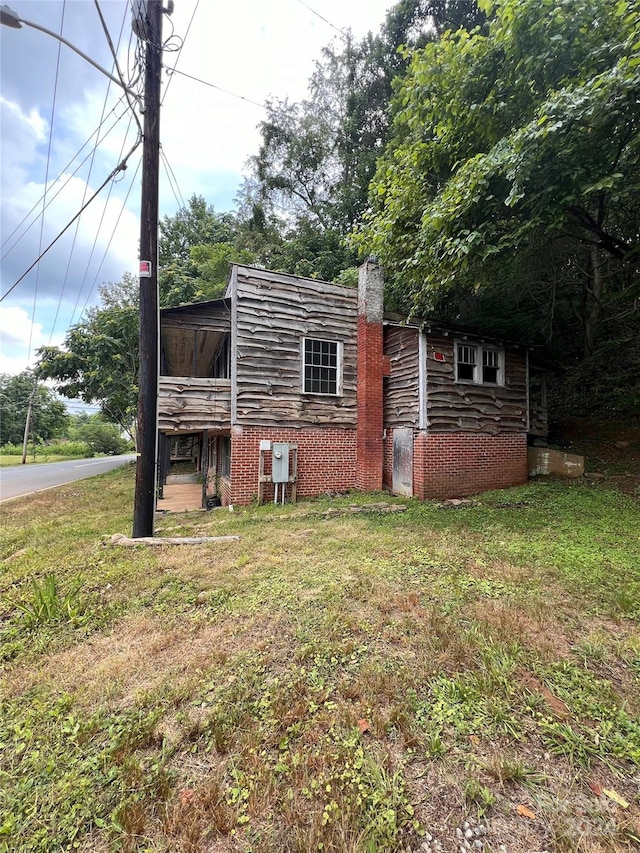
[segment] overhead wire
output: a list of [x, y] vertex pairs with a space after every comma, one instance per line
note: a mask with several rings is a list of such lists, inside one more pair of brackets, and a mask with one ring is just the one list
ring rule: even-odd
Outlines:
[[[140, 121], [134, 106], [131, 102], [129, 90], [125, 82], [118, 62], [116, 49], [115, 49], [106, 23], [99, 4], [99, 0], [94, 0], [95, 5], [105, 34], [106, 39], [113, 57], [114, 65], [123, 88], [127, 102], [133, 114], [138, 125], [139, 132], [142, 133], [143, 131]], [[124, 26], [124, 18], [123, 18], [118, 45], [121, 37]], [[125, 9], [125, 18], [126, 16], [126, 7]]]
[[139, 146], [143, 140], [139, 136], [136, 141], [122, 162], [117, 165], [96, 191], [56, 237], [22, 275], [18, 279], [0, 298], [0, 303], [15, 289], [28, 274], [39, 262], [71, 226], [82, 213], [99, 194], [106, 185], [121, 171], [125, 169], [129, 158]]
[[[40, 230], [38, 251], [41, 258], [43, 239], [47, 189], [50, 165], [56, 102], [59, 74], [62, 41], [58, 41], [58, 47], [50, 123], [44, 186], [43, 205]], [[27, 351], [27, 367], [31, 357], [38, 293], [40, 268], [39, 262], [36, 262], [36, 273], [30, 326]], [[63, 0], [60, 27], [60, 36], [62, 36], [66, 6], [66, 0]], [[34, 383], [34, 393], [36, 387]]]
[[137, 176], [142, 164], [142, 159], [140, 159], [136, 167], [131, 183], [124, 199], [113, 229], [99, 265], [97, 269], [92, 283], [79, 316], [81, 318], [86, 310], [90, 299], [94, 291], [100, 272], [108, 254], [111, 245], [119, 225], [123, 213], [126, 208], [126, 204], [132, 189], [136, 181]]
[[[92, 149], [69, 176], [53, 196], [50, 196], [44, 207], [45, 211], [92, 155], [94, 149]], [[61, 180], [68, 168], [80, 154], [84, 148], [88, 145], [93, 137], [100, 131], [101, 125], [99, 125], [89, 138], [62, 170], [56, 179], [52, 182], [51, 187]], [[42, 202], [49, 193], [46, 193], [38, 199], [30, 210], [5, 240], [2, 247], [14, 236], [17, 231]], [[37, 215], [34, 219], [11, 246], [2, 257], [3, 262], [15, 247], [23, 238], [38, 220], [40, 215]], [[97, 145], [104, 141], [116, 126], [128, 110], [127, 110], [115, 119], [116, 120], [100, 139], [94, 144]], [[123, 99], [120, 99], [110, 112], [114, 112]], [[111, 113], [104, 119], [106, 120]]]
[[[78, 218], [73, 236], [72, 244], [70, 250], [67, 264], [53, 322], [51, 328], [49, 339], [49, 346], [52, 341], [66, 287], [79, 229], [81, 219]], [[84, 187], [82, 203], [86, 200], [97, 149], [97, 141], [92, 151], [90, 164]], [[105, 114], [112, 82], [109, 78], [106, 89], [101, 116], [101, 124]], [[117, 45], [119, 47], [123, 32], [127, 13], [126, 5], [120, 28]], [[131, 125], [131, 114], [130, 119], [123, 141], [123, 145], [120, 152], [119, 159], [121, 158], [124, 151], [124, 146], [129, 129]], [[116, 61], [116, 65], [120, 79], [122, 80], [122, 75]], [[96, 232], [95, 240], [99, 236], [100, 225]], [[117, 48], [111, 51], [117, 54]], [[105, 203], [105, 208], [108, 201], [108, 197]], [[113, 185], [111, 185], [109, 192], [110, 193]], [[131, 105], [127, 96], [127, 102]], [[103, 26], [107, 25], [103, 21]]]
[[[193, 11], [179, 50], [174, 65], [170, 71], [174, 72], [181, 57], [183, 49], [187, 39], [199, 5], [200, 0], [196, 0], [196, 2]], [[161, 100], [161, 105], [163, 104], [171, 82], [171, 76], [169, 73], [167, 84]]]
[[[113, 184], [111, 184], [107, 195], [98, 226], [96, 230], [95, 235], [90, 254], [88, 259], [80, 286], [78, 289], [76, 300], [69, 324], [70, 326], [73, 322], [82, 292], [86, 281], [90, 265], [96, 248], [98, 236], [102, 228], [108, 205], [113, 188]], [[120, 153], [121, 158], [125, 146], [128, 133], [131, 126], [132, 117], [130, 120], [127, 132], [124, 137]], [[118, 216], [114, 230], [114, 232], [119, 222], [130, 191], [130, 188]], [[85, 302], [85, 308], [94, 286], [93, 284], [89, 291], [89, 293]], [[139, 167], [139, 163], [133, 178], [134, 181]], [[113, 233], [108, 243], [110, 244], [113, 237]]]
[[162, 147], [160, 149], [160, 154], [167, 176], [169, 184], [177, 203], [179, 207], [186, 208], [186, 204], [178, 183], [177, 179]]
[[341, 37], [346, 39], [347, 37], [344, 28], [339, 28], [333, 23], [302, 0], [297, 0], [297, 2], [308, 10], [313, 14], [340, 34]]
[[224, 88], [218, 85], [201, 79], [180, 70], [167, 68], [167, 72], [170, 76], [176, 74], [183, 76], [207, 86], [213, 88], [238, 99], [245, 101], [263, 109], [270, 109], [268, 104], [258, 102], [252, 99]]

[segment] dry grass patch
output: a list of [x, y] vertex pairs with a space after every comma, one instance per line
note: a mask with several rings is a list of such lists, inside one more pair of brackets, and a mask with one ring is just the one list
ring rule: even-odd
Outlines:
[[38, 686], [43, 686], [54, 692], [73, 694], [79, 707], [91, 711], [105, 705], [114, 708], [135, 705], [142, 694], [160, 694], [164, 691], [176, 696], [189, 695], [193, 686], [217, 670], [231, 657], [251, 649], [268, 650], [271, 646], [286, 643], [290, 630], [283, 620], [276, 624], [264, 618], [230, 618], [221, 624], [179, 624], [163, 619], [137, 614], [118, 621], [107, 634], [98, 635], [62, 651], [42, 658], [37, 665], [16, 665], [6, 671], [3, 681], [8, 696], [18, 696]]
[[[63, 515], [34, 519], [26, 533], [14, 517], [8, 532], [12, 554], [28, 541], [43, 541], [47, 554], [29, 550], [10, 561], [0, 585], [23, 597], [51, 554], [64, 583], [82, 568], [83, 622], [24, 626], [11, 604], [3, 612], [3, 648], [19, 642], [21, 651], [5, 669], [0, 762], [0, 793], [13, 849], [59, 851], [77, 842], [86, 850], [176, 851], [386, 853], [416, 853], [429, 831], [447, 853], [459, 853], [459, 832], [470, 831], [484, 853], [544, 850], [560, 853], [627, 853], [634, 844], [640, 761], [640, 721], [633, 716], [632, 694], [640, 679], [640, 634], [634, 617], [638, 543], [620, 544], [619, 530], [640, 522], [637, 505], [599, 492], [539, 484], [492, 496], [459, 511], [411, 501], [405, 513], [343, 513], [357, 497], [279, 508], [251, 508], [161, 521], [158, 534], [240, 534], [241, 541], [213, 547], [115, 550], [99, 544], [101, 534], [125, 529], [122, 517], [108, 514], [126, 488], [126, 472], [71, 500]], [[630, 804], [626, 809], [596, 791], [612, 788]], [[122, 609], [100, 623], [103, 607]], [[85, 513], [95, 501], [98, 519]]]

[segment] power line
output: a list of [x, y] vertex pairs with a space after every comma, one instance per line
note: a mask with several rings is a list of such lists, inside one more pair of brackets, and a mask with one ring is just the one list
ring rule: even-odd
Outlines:
[[30, 266], [20, 277], [0, 298], [0, 302], [4, 300], [18, 285], [39, 262], [41, 259], [66, 232], [76, 220], [97, 196], [110, 180], [119, 172], [125, 169], [129, 158], [142, 142], [142, 140], [139, 136], [136, 142], [123, 161], [111, 172], [107, 178], [73, 218]]
[[[142, 134], [143, 130], [137, 114], [134, 107], [131, 102], [129, 92], [124, 80], [117, 58], [117, 53], [115, 49], [105, 20], [100, 7], [98, 0], [94, 0], [95, 5], [110, 49], [114, 61], [114, 65], [123, 88], [127, 102], [134, 116], [137, 123], [139, 132]], [[124, 19], [121, 27], [120, 36], [118, 40], [118, 45], [124, 25]], [[125, 9], [125, 17], [126, 15], [126, 7]]]
[[297, 0], [297, 2], [321, 20], [338, 32], [342, 38], [346, 38], [344, 30], [338, 27], [329, 20], [303, 1], [304, 0]]
[[[92, 149], [69, 176], [55, 194], [49, 200], [46, 204], [44, 209], [47, 209], [92, 155], [94, 150]], [[65, 172], [91, 140], [100, 131], [103, 121], [67, 164], [58, 176], [52, 183], [52, 187], [61, 180]], [[2, 247], [10, 240], [22, 225], [46, 197], [47, 191], [38, 200], [5, 240]], [[39, 218], [39, 214], [27, 227], [17, 239], [9, 248], [2, 258], [3, 262], [37, 221]], [[100, 139], [94, 144], [97, 145], [105, 140], [110, 133], [115, 128], [126, 112], [116, 118], [116, 120]], [[109, 115], [116, 110], [118, 105], [123, 100], [122, 97], [109, 113]]]
[[[119, 225], [123, 213], [126, 208], [126, 204], [137, 177], [139, 171], [143, 161], [140, 159], [137, 165], [130, 185], [123, 202], [110, 237], [97, 270], [81, 311], [80, 318], [86, 309], [90, 298], [94, 290], [101, 270]], [[77, 304], [74, 308], [74, 316]]]
[[[41, 217], [41, 224], [38, 251], [41, 258], [42, 255], [42, 246], [46, 205], [46, 197], [50, 164], [52, 142], [55, 114], [62, 42], [58, 41], [58, 48], [51, 115], [44, 186], [43, 205]], [[37, 302], [40, 269], [39, 262], [37, 264], [33, 301], [31, 321], [29, 331], [29, 339], [27, 351], [27, 366], [29, 363], [31, 354]], [[60, 36], [62, 36], [66, 6], [66, 2], [63, 1], [60, 28]]]
[[[104, 219], [113, 188], [113, 182], [109, 188], [108, 194], [103, 207], [99, 223], [96, 230], [91, 250], [85, 269], [81, 283], [79, 288], [71, 317], [71, 324], [74, 318], [87, 277], [89, 269], [97, 243], [98, 237], [103, 225]], [[132, 118], [130, 117], [129, 125], [123, 140], [119, 156], [121, 158], [124, 151], [127, 137], [131, 124]], [[116, 227], [119, 222], [126, 199], [116, 221]], [[93, 287], [92, 285], [87, 296], [87, 303]], [[134, 174], [134, 181], [137, 173], [137, 168]]]
[[166, 68], [167, 72], [170, 76], [175, 73], [220, 91], [231, 96], [247, 102], [264, 109], [269, 109], [268, 105], [255, 101], [250, 98], [243, 96], [217, 85], [201, 79], [175, 68]]
[[[200, 0], [197, 0], [189, 22], [188, 26], [173, 67], [170, 71], [175, 72], [178, 63], [181, 57], [182, 52], [188, 36], [196, 13], [199, 5]], [[167, 94], [171, 81], [171, 75], [169, 75], [169, 79], [166, 86], [161, 102], [162, 105]]]
[[[168, 180], [174, 196], [179, 207], [186, 208], [186, 204], [183, 196], [180, 190], [177, 179], [170, 165], [162, 147], [160, 149], [160, 153]], [[175, 190], [174, 187], [174, 182], [175, 184]]]
[[[66, 269], [59, 297], [55, 315], [52, 325], [49, 340], [49, 346], [53, 337], [67, 283], [72, 260], [80, 225], [80, 218], [78, 218], [75, 229]], [[91, 155], [91, 160], [84, 188], [82, 202], [83, 204], [86, 199], [96, 154], [97, 148], [97, 141]], [[100, 124], [104, 120], [109, 94], [111, 87], [111, 79], [107, 84], [102, 110]], [[127, 13], [126, 5], [118, 38], [118, 48], [121, 40]], [[122, 157], [125, 141], [131, 125], [131, 117], [124, 137], [119, 159]], [[99, 232], [99, 227], [96, 236], [96, 240]], [[109, 195], [111, 191], [112, 184], [109, 191]]]

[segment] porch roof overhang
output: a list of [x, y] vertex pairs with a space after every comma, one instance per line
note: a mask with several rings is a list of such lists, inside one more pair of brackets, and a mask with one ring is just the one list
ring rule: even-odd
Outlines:
[[201, 302], [185, 304], [178, 306], [159, 309], [161, 318], [178, 317], [182, 314], [188, 314], [199, 313], [208, 314], [215, 313], [223, 316], [231, 314], [231, 298], [222, 298], [218, 299]]

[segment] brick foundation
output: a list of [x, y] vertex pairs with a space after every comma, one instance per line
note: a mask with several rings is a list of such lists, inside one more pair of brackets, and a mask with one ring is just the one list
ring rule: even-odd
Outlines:
[[525, 433], [506, 433], [495, 435], [468, 433], [447, 434], [418, 431], [414, 436], [414, 495], [420, 499], [458, 497], [521, 484], [527, 481], [527, 442]]
[[[229, 493], [224, 495], [225, 502], [240, 505], [249, 503], [257, 496], [260, 449], [260, 440], [265, 439], [272, 441], [292, 443], [298, 445], [298, 468], [297, 497], [308, 497], [320, 495], [328, 491], [345, 491], [355, 487], [356, 456], [356, 429], [324, 428], [296, 428], [242, 427], [233, 427], [231, 431], [231, 477]], [[265, 501], [273, 500], [273, 487], [269, 484], [265, 488], [264, 497]], [[270, 454], [266, 453], [265, 474], [270, 472]]]

